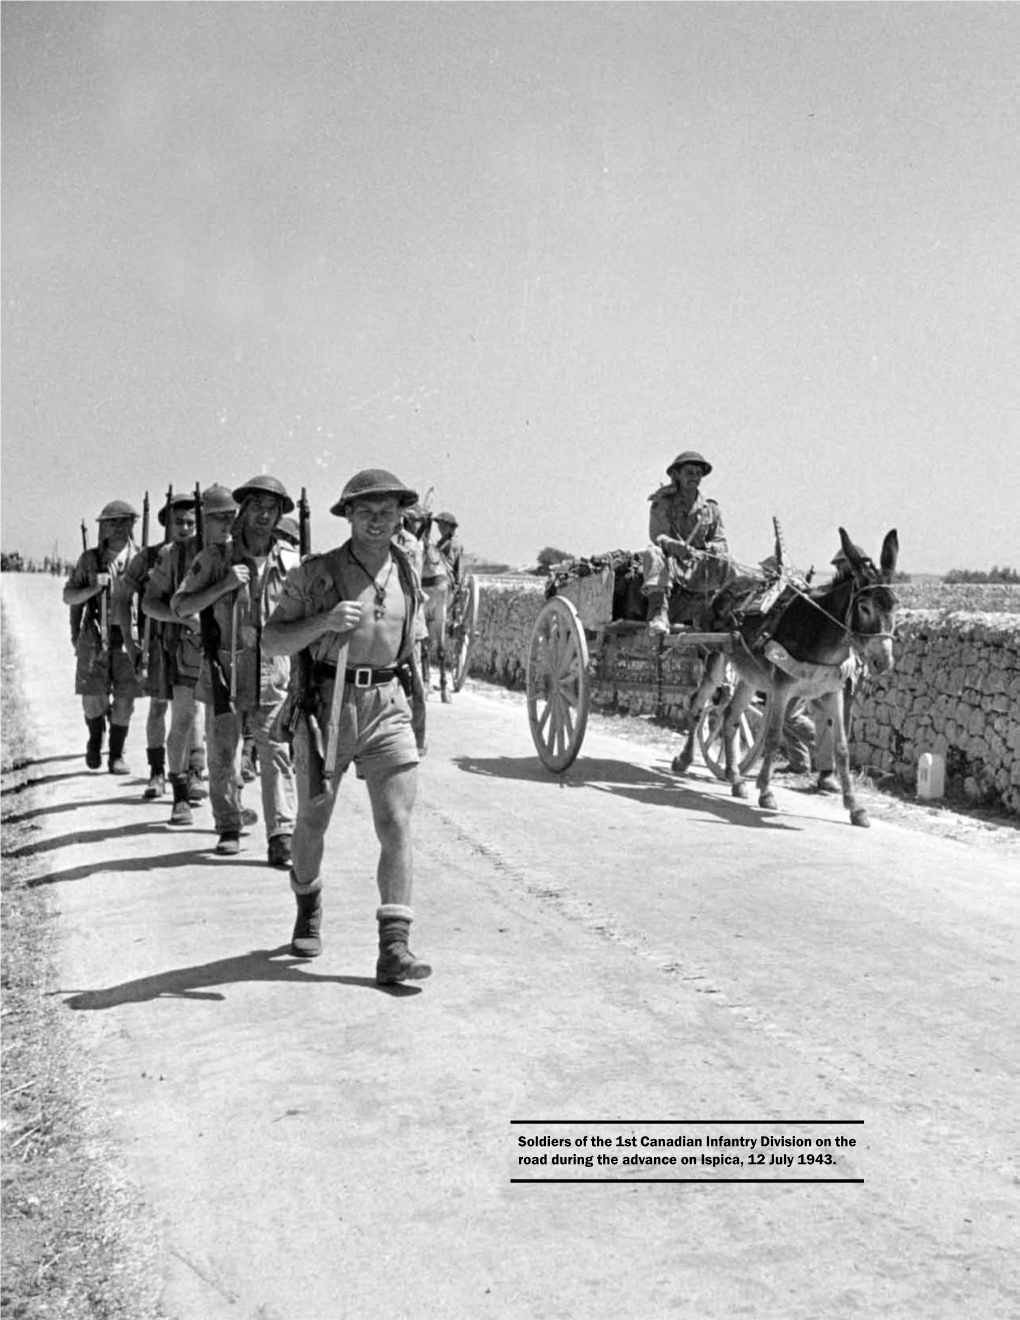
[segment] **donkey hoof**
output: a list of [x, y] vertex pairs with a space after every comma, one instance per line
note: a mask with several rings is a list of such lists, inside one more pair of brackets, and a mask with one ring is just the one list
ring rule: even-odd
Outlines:
[[744, 783], [740, 782], [732, 785], [731, 792], [733, 797], [741, 799], [747, 799], [749, 795], [748, 789]]
[[859, 808], [852, 811], [850, 817], [852, 825], [866, 828], [870, 828], [871, 823], [866, 808]]
[[773, 793], [769, 791], [760, 795], [759, 800], [759, 806], [769, 810], [777, 810], [777, 802]]
[[673, 758], [671, 765], [672, 772], [678, 775], [684, 775], [688, 772], [692, 759], [685, 757], [682, 753]]

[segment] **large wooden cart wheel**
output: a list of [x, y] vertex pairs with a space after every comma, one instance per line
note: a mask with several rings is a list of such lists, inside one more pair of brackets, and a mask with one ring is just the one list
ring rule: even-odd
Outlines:
[[479, 608], [479, 584], [475, 575], [468, 575], [455, 595], [451, 633], [453, 645], [453, 657], [452, 666], [454, 691], [459, 693], [467, 677], [471, 650], [476, 631]]
[[527, 704], [531, 734], [540, 758], [548, 769], [557, 773], [565, 771], [577, 757], [585, 732], [590, 696], [588, 646], [578, 613], [570, 600], [552, 596], [541, 609], [532, 631], [527, 668]]
[[[735, 688], [736, 676], [731, 666], [727, 661], [725, 679], [705, 709], [697, 731], [698, 741], [704, 763], [718, 779], [725, 779], [725, 754], [722, 735], [722, 726], [725, 709]], [[742, 714], [738, 733], [738, 760], [740, 775], [747, 775], [761, 756], [767, 727], [768, 706], [771, 699], [768, 695], [759, 693], [749, 703]]]

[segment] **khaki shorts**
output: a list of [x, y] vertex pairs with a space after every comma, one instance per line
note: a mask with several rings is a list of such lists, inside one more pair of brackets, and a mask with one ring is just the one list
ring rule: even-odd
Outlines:
[[[344, 773], [353, 761], [358, 779], [365, 779], [367, 774], [418, 763], [420, 759], [412, 726], [410, 705], [399, 682], [395, 679], [366, 689], [347, 684], [340, 719], [336, 767], [338, 775]], [[327, 687], [322, 694], [327, 698], [320, 704], [319, 718], [324, 744], [328, 738], [328, 722], [333, 687]]]

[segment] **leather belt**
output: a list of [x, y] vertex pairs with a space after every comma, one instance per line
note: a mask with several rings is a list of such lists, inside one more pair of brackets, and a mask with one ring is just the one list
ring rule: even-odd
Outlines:
[[[345, 670], [345, 682], [359, 688], [366, 688], [385, 684], [398, 677], [400, 667], [347, 666]], [[315, 661], [314, 676], [319, 681], [336, 681], [336, 664], [326, 661]]]

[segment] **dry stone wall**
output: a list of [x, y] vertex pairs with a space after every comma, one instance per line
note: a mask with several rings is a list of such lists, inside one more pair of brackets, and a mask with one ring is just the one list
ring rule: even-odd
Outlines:
[[[1020, 613], [901, 610], [894, 673], [864, 682], [855, 712], [851, 752], [854, 766], [909, 787], [915, 786], [918, 758], [926, 751], [945, 757], [948, 795], [1005, 808], [1020, 816]], [[518, 689], [525, 686], [528, 649], [533, 626], [544, 601], [543, 579], [488, 581], [482, 576], [478, 630], [471, 658], [471, 673]], [[615, 681], [596, 686], [593, 703], [632, 713], [653, 713], [660, 699], [652, 647], [638, 636], [626, 646], [627, 664], [614, 664]], [[663, 678], [666, 693], [674, 682], [689, 685], [700, 674], [676, 653], [668, 653]], [[677, 718], [683, 709], [680, 702], [663, 712]]]
[[871, 680], [864, 685], [856, 712], [852, 748], [852, 762], [909, 785], [915, 783], [918, 758], [926, 751], [945, 757], [948, 790], [978, 804], [1000, 805], [1020, 815], [1020, 613], [1010, 614], [901, 610], [896, 647], [896, 667], [891, 675]]

